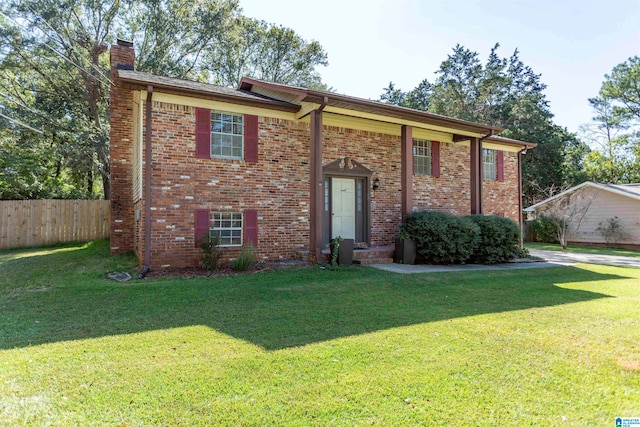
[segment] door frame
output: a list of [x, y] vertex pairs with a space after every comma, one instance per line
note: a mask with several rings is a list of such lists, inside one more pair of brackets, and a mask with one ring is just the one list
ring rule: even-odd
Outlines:
[[[331, 162], [323, 167], [323, 235], [322, 237], [323, 245], [329, 245], [332, 232], [332, 223], [331, 219], [332, 207], [332, 178], [355, 179], [355, 196], [356, 198], [354, 206], [355, 211], [356, 243], [365, 243], [370, 244], [370, 205], [371, 177], [373, 172], [358, 162], [347, 157]], [[362, 189], [361, 212], [358, 211], [358, 183], [361, 183]]]

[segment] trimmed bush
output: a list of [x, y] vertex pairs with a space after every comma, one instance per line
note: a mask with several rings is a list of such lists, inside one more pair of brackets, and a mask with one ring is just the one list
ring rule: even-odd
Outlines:
[[520, 243], [520, 227], [516, 222], [510, 219], [497, 216], [472, 215], [467, 217], [478, 226], [480, 231], [479, 242], [472, 257], [473, 262], [485, 264], [494, 264], [511, 260], [516, 258], [521, 254]]
[[220, 261], [223, 255], [223, 250], [220, 246], [220, 236], [216, 234], [210, 235], [212, 236], [206, 235], [200, 238], [198, 242], [201, 251], [199, 255], [199, 262], [202, 269], [210, 271], [215, 270], [219, 267]]
[[533, 222], [533, 228], [536, 241], [546, 243], [558, 243], [557, 232], [557, 228], [552, 219], [546, 216], [542, 215], [536, 218]]
[[427, 263], [446, 264], [464, 263], [471, 257], [479, 242], [480, 230], [469, 218], [459, 217], [448, 213], [433, 211], [423, 211], [409, 214], [400, 227], [400, 237], [412, 239], [416, 242], [418, 252]]

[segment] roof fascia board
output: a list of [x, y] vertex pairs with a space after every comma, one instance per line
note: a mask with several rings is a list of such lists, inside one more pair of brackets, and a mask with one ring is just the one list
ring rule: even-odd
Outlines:
[[[522, 151], [523, 145], [502, 144], [502, 143], [487, 142], [486, 138], [482, 142], [482, 149], [490, 149], [503, 151], [510, 152], [517, 152], [515, 153]], [[470, 139], [465, 139], [463, 140], [458, 140], [453, 143], [456, 145], [467, 147], [471, 146], [470, 145]]]
[[299, 106], [277, 101], [254, 99], [231, 95], [204, 91], [161, 83], [154, 82], [150, 83], [146, 82], [142, 79], [124, 78], [120, 77], [120, 81], [133, 85], [133, 89], [142, 90], [149, 84], [153, 84], [154, 89], [161, 90], [167, 94], [182, 95], [186, 94], [189, 96], [204, 99], [217, 100], [223, 102], [259, 107], [281, 111], [286, 111], [295, 113], [299, 110]]
[[[250, 114], [295, 121], [295, 112], [281, 111], [266, 107], [243, 104], [235, 101], [230, 101], [205, 98], [162, 92], [156, 92], [154, 89], [153, 101], [203, 108], [240, 114]], [[142, 101], [146, 100], [147, 93], [145, 89], [140, 92], [140, 97]]]
[[445, 127], [419, 121], [410, 120], [397, 118], [385, 115], [359, 111], [338, 107], [328, 105], [324, 110], [324, 111], [337, 114], [379, 121], [384, 122], [410, 126], [454, 134], [464, 134], [471, 137], [481, 137], [483, 134], [464, 131], [450, 127]]
[[498, 136], [491, 136], [483, 140], [497, 144], [516, 146], [520, 147], [533, 148], [537, 147], [537, 144], [529, 142], [512, 139]]

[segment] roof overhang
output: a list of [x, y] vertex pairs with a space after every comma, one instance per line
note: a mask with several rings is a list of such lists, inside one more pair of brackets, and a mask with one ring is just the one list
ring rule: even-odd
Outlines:
[[501, 132], [501, 128], [448, 117], [404, 107], [323, 91], [302, 88], [243, 77], [240, 82], [239, 89], [307, 106], [308, 111], [312, 110], [309, 105], [322, 105], [327, 101], [323, 111], [392, 123], [426, 127], [440, 131], [444, 131], [469, 137], [484, 137]]
[[170, 94], [186, 94], [193, 97], [233, 103], [296, 113], [300, 108], [299, 106], [289, 103], [267, 98], [254, 94], [204, 83], [153, 75], [146, 73], [129, 70], [125, 70], [119, 69], [118, 74], [121, 81], [130, 85], [136, 89], [145, 90], [150, 85], [154, 87], [154, 90], [160, 90]]
[[297, 119], [302, 119], [313, 110], [320, 109], [328, 113], [398, 125], [404, 125], [453, 134], [453, 141], [460, 141], [472, 138], [480, 138], [493, 144], [524, 149], [533, 148], [537, 144], [495, 136], [503, 130], [495, 127], [398, 106], [329, 92], [303, 88], [243, 77], [237, 89], [228, 88], [195, 81], [167, 77], [126, 69], [118, 69], [118, 76], [122, 82], [137, 90], [145, 90], [151, 85], [155, 90], [174, 95], [185, 95], [192, 97], [263, 108], [293, 113]]

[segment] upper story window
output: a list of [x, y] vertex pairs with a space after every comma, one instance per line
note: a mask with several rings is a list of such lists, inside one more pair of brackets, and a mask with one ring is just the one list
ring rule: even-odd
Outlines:
[[211, 157], [230, 159], [243, 159], [243, 148], [244, 143], [243, 132], [243, 116], [235, 114], [214, 111], [211, 114]]
[[431, 141], [427, 140], [417, 139], [413, 139], [413, 148], [414, 170], [414, 174], [419, 175], [432, 175], [432, 146]]
[[497, 180], [497, 154], [496, 150], [488, 149], [483, 149], [483, 160], [484, 180]]

